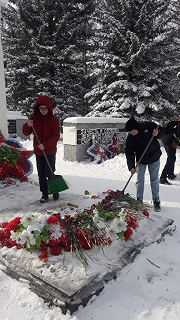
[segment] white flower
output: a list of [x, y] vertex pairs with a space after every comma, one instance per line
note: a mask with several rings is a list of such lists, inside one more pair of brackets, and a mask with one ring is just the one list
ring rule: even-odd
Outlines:
[[18, 242], [18, 235], [15, 233], [17, 232], [11, 231], [11, 239], [14, 241]]
[[116, 219], [118, 218], [113, 219], [113, 221], [111, 223], [111, 228], [113, 228], [116, 232], [117, 233], [121, 232], [126, 230], [127, 223], [125, 221], [123, 217], [120, 219]]
[[39, 224], [43, 225], [43, 226], [48, 223], [47, 222], [48, 219], [51, 215], [40, 213], [36, 213], [35, 216]]
[[36, 244], [36, 240], [33, 235], [33, 234], [27, 231], [28, 230], [23, 230], [23, 232], [18, 236], [19, 240], [18, 242], [22, 245], [27, 244], [27, 246], [29, 249], [31, 245], [35, 245]]
[[106, 229], [106, 233], [107, 237], [110, 237], [112, 241], [113, 240], [117, 240], [118, 238], [117, 234], [115, 230], [112, 228], [110, 227]]
[[123, 216], [121, 219], [116, 218], [112, 220], [109, 226], [109, 227], [106, 228], [106, 233], [108, 238], [109, 236], [112, 240], [116, 240], [118, 238], [117, 233], [121, 233], [121, 232], [126, 230], [127, 223], [125, 221]]
[[36, 230], [40, 232], [41, 234], [43, 227], [42, 225], [38, 223], [34, 223], [34, 224], [28, 226], [27, 229], [27, 230], [30, 234], [31, 232]]
[[118, 214], [119, 217], [124, 217], [127, 213], [127, 209], [125, 208], [121, 208], [121, 209]]
[[97, 215], [96, 214], [98, 215], [98, 211], [95, 207], [93, 210], [93, 214]]
[[30, 213], [28, 213], [28, 214], [22, 217], [21, 219], [21, 223], [26, 227], [30, 225], [31, 224], [35, 224], [33, 223], [37, 222], [37, 217], [34, 215]]
[[98, 223], [100, 221], [98, 213], [96, 213], [93, 217], [93, 219], [94, 223]]

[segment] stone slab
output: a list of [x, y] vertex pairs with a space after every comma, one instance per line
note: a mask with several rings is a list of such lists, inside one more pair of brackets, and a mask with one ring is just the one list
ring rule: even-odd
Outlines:
[[[62, 210], [61, 206], [67, 206], [68, 201], [78, 205], [78, 207], [73, 209], [74, 208], [68, 208], [62, 212], [69, 214], [79, 209], [84, 209], [85, 207], [89, 207], [94, 203], [98, 202], [100, 200], [91, 199], [90, 197], [77, 194], [73, 194], [67, 191], [59, 193], [59, 199], [56, 201], [54, 201], [52, 196], [53, 195], [49, 196], [49, 200], [47, 203], [41, 204], [39, 200], [34, 200], [36, 201], [29, 202], [29, 199], [25, 200], [24, 198], [22, 202], [13, 202], [12, 205], [7, 208], [3, 209], [0, 209], [0, 222], [6, 221], [10, 221], [11, 220], [17, 216], [21, 216], [27, 213], [32, 212], [46, 212], [47, 210], [55, 212], [62, 211]], [[7, 191], [5, 190], [0, 190], [0, 191], [5, 193]], [[10, 201], [12, 201], [11, 198]]]
[[37, 259], [39, 253], [30, 254], [22, 249], [18, 251], [14, 248], [9, 249], [4, 247], [0, 249], [0, 255], [1, 263], [6, 266], [4, 272], [10, 276], [19, 280], [28, 282], [31, 290], [50, 303], [60, 307], [64, 315], [69, 309], [71, 314], [81, 305], [85, 306], [89, 300], [94, 295], [98, 295], [103, 289], [106, 282], [116, 278], [124, 267], [133, 262], [136, 257], [144, 247], [148, 246], [155, 242], [160, 243], [166, 234], [172, 234], [176, 227], [173, 220], [164, 218], [157, 215], [151, 214], [151, 219], [141, 219], [139, 228], [133, 235], [133, 241], [121, 242], [117, 239], [108, 247], [103, 249], [98, 247], [87, 252], [87, 260], [89, 265], [86, 270], [74, 253], [66, 253], [65, 256], [49, 257], [47, 261], [43, 262]]

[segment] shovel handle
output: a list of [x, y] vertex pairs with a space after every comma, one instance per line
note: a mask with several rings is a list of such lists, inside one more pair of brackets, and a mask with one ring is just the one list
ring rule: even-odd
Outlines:
[[[52, 175], [54, 175], [54, 173], [52, 169], [46, 154], [44, 150], [41, 150], [43, 154], [43, 155], [45, 158], [48, 166]], [[33, 132], [36, 137], [37, 140], [40, 145], [41, 143], [38, 136], [36, 131], [33, 125], [32, 128]]]
[[[154, 137], [153, 135], [152, 135], [147, 145], [142, 154], [135, 167], [135, 171], [136, 170], [138, 166], [146, 152], [150, 145]], [[131, 179], [134, 174], [131, 174], [131, 175], [128, 180], [123, 190], [122, 191], [123, 194], [125, 190]], [[159, 127], [159, 124], [156, 128], [157, 131]]]

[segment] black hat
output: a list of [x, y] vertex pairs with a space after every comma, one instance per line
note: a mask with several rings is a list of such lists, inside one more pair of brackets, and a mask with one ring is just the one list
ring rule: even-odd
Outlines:
[[126, 122], [125, 127], [125, 131], [129, 132], [135, 129], [138, 130], [139, 130], [139, 124], [134, 118], [133, 116], [132, 118], [131, 118]]

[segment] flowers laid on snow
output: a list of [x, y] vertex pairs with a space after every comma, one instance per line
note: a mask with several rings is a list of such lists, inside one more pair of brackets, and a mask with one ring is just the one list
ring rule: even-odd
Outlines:
[[63, 251], [70, 252], [74, 251], [85, 267], [88, 264], [83, 250], [89, 250], [94, 246], [109, 245], [112, 241], [106, 238], [105, 232], [96, 226], [93, 220], [93, 217], [87, 213], [83, 212], [74, 216], [66, 215], [62, 218], [60, 213], [51, 214], [33, 213], [22, 217], [18, 217], [9, 222], [5, 222], [0, 225], [0, 240], [2, 245], [9, 248], [15, 246], [18, 248], [23, 248], [28, 251], [32, 252], [36, 249], [41, 250], [40, 260], [46, 260], [49, 254], [54, 255], [58, 255]]
[[14, 140], [5, 140], [3, 136], [1, 130], [0, 133], [0, 182], [3, 186], [7, 186], [13, 184], [16, 179], [17, 179], [21, 181], [26, 181], [28, 180], [27, 176], [30, 175], [33, 169], [32, 162], [28, 159], [32, 156], [33, 152], [25, 150], [20, 143]]
[[2, 245], [10, 248], [14, 246], [18, 249], [23, 248], [28, 251], [32, 252], [36, 249], [41, 251], [39, 258], [44, 261], [48, 258], [48, 255], [60, 255], [62, 251], [69, 252], [74, 252], [86, 268], [88, 263], [85, 255], [85, 251], [90, 249], [95, 246], [107, 246], [111, 244], [112, 240], [119, 239], [126, 241], [133, 235], [134, 230], [138, 228], [140, 219], [149, 216], [149, 212], [143, 206], [143, 204], [129, 196], [129, 194], [124, 195], [121, 191], [109, 190], [103, 194], [106, 196], [98, 203], [92, 205], [90, 209], [85, 209], [77, 213], [73, 216], [65, 214], [63, 218], [60, 213], [30, 213], [22, 217], [18, 217], [9, 222], [4, 222], [0, 224], [0, 240]]
[[[115, 191], [109, 190], [103, 193], [106, 194], [105, 198], [97, 204], [92, 206], [91, 208], [95, 222], [101, 226], [104, 224], [104, 228], [107, 235], [112, 239], [117, 239], [117, 237], [122, 240], [127, 241], [132, 236], [135, 229], [139, 227], [138, 223], [144, 216], [149, 217], [149, 213], [142, 202], [136, 200], [128, 194], [123, 194], [120, 190]], [[94, 198], [94, 196], [91, 197]]]

